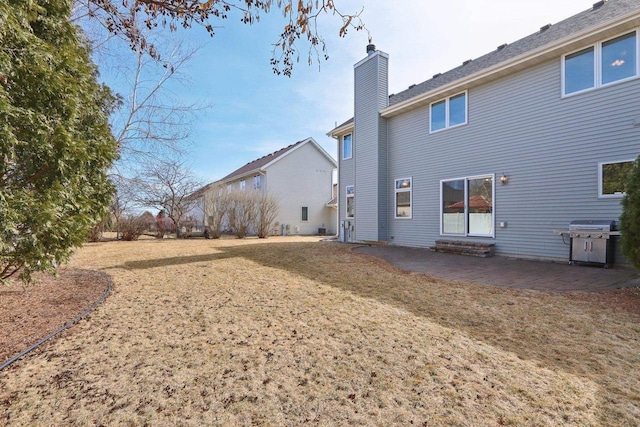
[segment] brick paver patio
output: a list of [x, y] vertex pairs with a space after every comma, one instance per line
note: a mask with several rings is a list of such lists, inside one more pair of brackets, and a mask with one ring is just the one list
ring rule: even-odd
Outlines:
[[594, 292], [625, 287], [640, 286], [640, 272], [625, 265], [616, 264], [607, 269], [600, 266], [579, 264], [573, 265], [563, 262], [533, 261], [496, 256], [488, 258], [483, 258], [461, 255], [431, 252], [428, 248], [412, 248], [396, 246], [363, 246], [355, 248], [357, 252], [382, 258], [404, 270], [420, 272], [434, 277], [496, 286], [559, 292], [572, 291], [587, 291]]

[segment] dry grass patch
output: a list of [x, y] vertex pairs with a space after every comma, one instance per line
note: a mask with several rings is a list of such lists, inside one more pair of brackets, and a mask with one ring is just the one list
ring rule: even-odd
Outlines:
[[87, 245], [74, 259], [73, 266], [99, 268], [113, 276], [113, 295], [74, 330], [39, 353], [0, 373], [0, 419], [10, 424], [99, 425], [294, 425], [310, 423], [321, 425], [637, 425], [640, 418], [638, 407], [640, 347], [639, 316], [626, 312], [619, 312], [589, 298], [502, 289], [442, 281], [400, 271], [379, 260], [353, 253], [348, 246], [289, 237], [258, 240], [112, 242]]

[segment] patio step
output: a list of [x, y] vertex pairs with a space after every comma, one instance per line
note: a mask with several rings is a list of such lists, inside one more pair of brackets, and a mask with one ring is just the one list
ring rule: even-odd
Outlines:
[[441, 240], [436, 240], [436, 245], [430, 247], [431, 251], [438, 252], [458, 254], [471, 256], [482, 257], [484, 258], [493, 256], [495, 244], [491, 243], [467, 242], [463, 241]]

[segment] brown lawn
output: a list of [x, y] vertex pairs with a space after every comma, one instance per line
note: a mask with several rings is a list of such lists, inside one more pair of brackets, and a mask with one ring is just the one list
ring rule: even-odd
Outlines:
[[[381, 261], [352, 252], [351, 247], [309, 238], [286, 237], [263, 240], [152, 240], [89, 244], [74, 257], [71, 267], [96, 269], [109, 273], [113, 282], [112, 295], [90, 315], [41, 349], [0, 372], [0, 425], [295, 425], [512, 425], [637, 426], [640, 422], [640, 317], [636, 309], [620, 310], [620, 293], [564, 295], [488, 287], [440, 280], [401, 271]], [[625, 291], [632, 300], [640, 301], [637, 289]]]

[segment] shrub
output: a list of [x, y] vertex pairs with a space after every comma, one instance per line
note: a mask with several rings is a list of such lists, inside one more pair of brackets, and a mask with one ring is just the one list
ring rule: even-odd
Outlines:
[[208, 225], [207, 228], [208, 238], [217, 239], [222, 235], [223, 225], [229, 207], [230, 199], [228, 191], [224, 188], [222, 184], [217, 184], [204, 194], [204, 211], [206, 212]]
[[227, 213], [229, 224], [237, 238], [241, 239], [245, 238], [250, 228], [253, 224], [256, 216], [256, 212], [255, 193], [248, 191], [234, 191], [229, 194], [229, 203]]
[[143, 216], [126, 215], [122, 217], [119, 223], [119, 230], [121, 234], [121, 240], [129, 241], [133, 241], [138, 240], [141, 235], [145, 232], [148, 227], [148, 225]]
[[622, 201], [622, 207], [623, 211], [620, 217], [621, 225], [620, 227], [622, 236], [622, 253], [634, 267], [640, 268], [640, 156], [634, 163], [633, 167], [629, 175], [625, 189], [625, 195]]
[[279, 208], [278, 200], [272, 195], [268, 193], [261, 193], [256, 195], [256, 214], [254, 227], [258, 238], [267, 238], [270, 233], [273, 223], [277, 216]]

